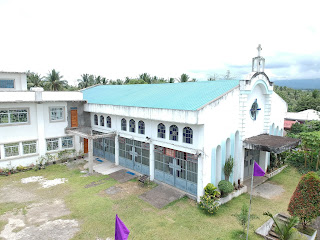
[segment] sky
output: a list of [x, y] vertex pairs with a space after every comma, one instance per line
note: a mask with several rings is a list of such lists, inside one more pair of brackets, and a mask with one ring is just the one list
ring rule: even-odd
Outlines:
[[0, 0], [0, 71], [31, 71], [45, 76], [52, 69], [59, 71], [70, 84], [74, 85], [83, 73], [103, 76], [109, 79], [123, 79], [127, 77], [134, 78], [144, 72], [164, 78], [177, 78], [183, 73], [199, 80], [205, 80], [216, 73], [222, 75], [229, 69], [232, 75], [242, 80], [251, 70], [252, 57], [257, 56], [257, 47], [260, 43], [262, 47], [261, 55], [266, 59], [265, 71], [271, 80], [292, 79], [307, 79], [320, 78], [320, 16], [317, 1], [288, 1], [284, 0], [252, 1], [215, 1], [163, 0], [159, 1], [149, 0], [92, 0], [88, 1], [76, 0]]

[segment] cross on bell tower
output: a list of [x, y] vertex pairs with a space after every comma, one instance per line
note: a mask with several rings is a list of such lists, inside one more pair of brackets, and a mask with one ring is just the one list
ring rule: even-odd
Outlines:
[[262, 56], [261, 58], [261, 52], [262, 48], [260, 43], [257, 48], [258, 52], [258, 56], [252, 59], [252, 72], [264, 72], [265, 60]]

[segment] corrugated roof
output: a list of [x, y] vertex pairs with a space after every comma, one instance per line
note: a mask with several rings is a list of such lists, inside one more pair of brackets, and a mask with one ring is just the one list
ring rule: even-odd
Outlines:
[[152, 108], [187, 110], [196, 110], [215, 99], [223, 95], [227, 92], [239, 85], [239, 80], [219, 80], [215, 81], [205, 81], [181, 83], [155, 84], [118, 85], [102, 85], [82, 90], [84, 99], [88, 101], [88, 103], [114, 105]]

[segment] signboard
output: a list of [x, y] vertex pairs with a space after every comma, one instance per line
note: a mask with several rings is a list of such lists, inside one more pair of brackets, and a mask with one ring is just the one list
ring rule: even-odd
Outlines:
[[155, 152], [159, 153], [164, 154], [164, 148], [159, 146], [155, 146], [154, 149]]
[[175, 158], [175, 150], [167, 148], [165, 148], [165, 155]]
[[198, 156], [194, 154], [192, 154], [186, 153], [186, 160], [194, 162], [198, 160]]

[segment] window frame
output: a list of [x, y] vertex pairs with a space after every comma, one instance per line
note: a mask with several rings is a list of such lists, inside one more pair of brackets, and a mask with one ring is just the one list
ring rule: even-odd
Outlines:
[[[46, 141], [46, 151], [49, 152], [58, 151], [59, 149], [59, 137], [55, 137], [57, 138], [47, 138]], [[52, 139], [57, 139], [58, 140], [57, 143], [57, 148], [56, 149], [52, 149], [48, 150], [48, 140], [51, 140], [50, 142], [52, 143], [55, 141], [52, 141]]]
[[105, 124], [105, 120], [103, 119], [105, 119], [103, 115], [100, 115], [99, 117], [99, 121], [100, 125], [98, 126], [104, 126]]
[[[63, 136], [65, 137], [61, 137], [61, 145], [62, 149], [73, 149], [74, 147], [74, 136]], [[72, 140], [72, 145], [70, 148], [69, 143], [67, 147], [64, 147], [64, 142], [67, 138]], [[71, 140], [66, 140], [69, 141]]]
[[[15, 143], [10, 143], [4, 144], [4, 157], [7, 158], [20, 156], [20, 143], [18, 142], [13, 142]], [[7, 153], [6, 149], [7, 150], [9, 148], [11, 149], [11, 153], [12, 153], [12, 149], [15, 148], [17, 147], [17, 155], [12, 155], [8, 156]]]
[[121, 130], [123, 131], [127, 131], [127, 120], [124, 118], [122, 118], [121, 121]]
[[[17, 125], [30, 124], [30, 108], [28, 107], [24, 108], [0, 108], [0, 112], [3, 111], [7, 111], [7, 113], [0, 113], [0, 114], [4, 115], [7, 114], [8, 118], [8, 122], [6, 123], [0, 123], [0, 127], [2, 126]], [[15, 110], [26, 110], [26, 114], [27, 120], [26, 122], [11, 122], [11, 117], [10, 117], [12, 113], [9, 112]]]
[[[183, 130], [183, 143], [192, 144], [193, 144], [193, 129], [190, 127], [184, 127]], [[187, 138], [187, 135], [191, 135], [189, 136]], [[188, 138], [190, 142], [187, 141]], [[186, 132], [189, 131], [189, 133]]]
[[[60, 122], [64, 122], [65, 120], [65, 114], [66, 116], [65, 111], [65, 106], [50, 106], [49, 109], [49, 119], [50, 123]], [[62, 108], [62, 119], [53, 120], [51, 117], [52, 117], [51, 113], [53, 108]]]
[[145, 134], [145, 125], [144, 121], [140, 120], [138, 123], [138, 134]]
[[[169, 140], [176, 141], [178, 142], [179, 140], [179, 127], [176, 125], [171, 125], [169, 128]], [[176, 130], [177, 131], [174, 131], [178, 133], [175, 135], [172, 134], [173, 130], [172, 130], [175, 126]], [[177, 139], [174, 139], [175, 138]]]
[[[157, 137], [160, 138], [165, 139], [166, 137], [166, 128], [165, 124], [161, 123], [159, 123], [157, 127]], [[165, 127], [162, 129], [160, 129], [160, 125], [161, 126]], [[160, 135], [160, 134], [164, 136], [162, 138]]]
[[10, 90], [8, 91], [16, 89], [16, 83], [15, 79], [12, 79], [8, 78], [10, 79], [5, 78], [1, 78], [0, 81], [2, 80], [7, 81], [13, 81], [13, 88], [1, 88], [0, 86], [0, 89]]
[[[37, 140], [31, 140], [29, 141], [23, 141], [22, 144], [22, 155], [25, 155], [36, 154], [38, 149], [37, 144]], [[25, 146], [29, 146], [29, 152], [27, 153], [25, 153], [24, 148]], [[35, 152], [30, 152], [30, 149], [33, 144], [35, 147]]]
[[[135, 133], [135, 120], [134, 119], [130, 119], [129, 124], [129, 132], [131, 132]], [[132, 132], [132, 128], [131, 125], [132, 121], [134, 125], [133, 130]]]
[[112, 120], [110, 116], [107, 116], [106, 121], [106, 126], [107, 128], [111, 128], [112, 126]]
[[94, 114], [93, 118], [93, 122], [95, 126], [99, 126], [99, 122], [98, 115], [96, 114]]

